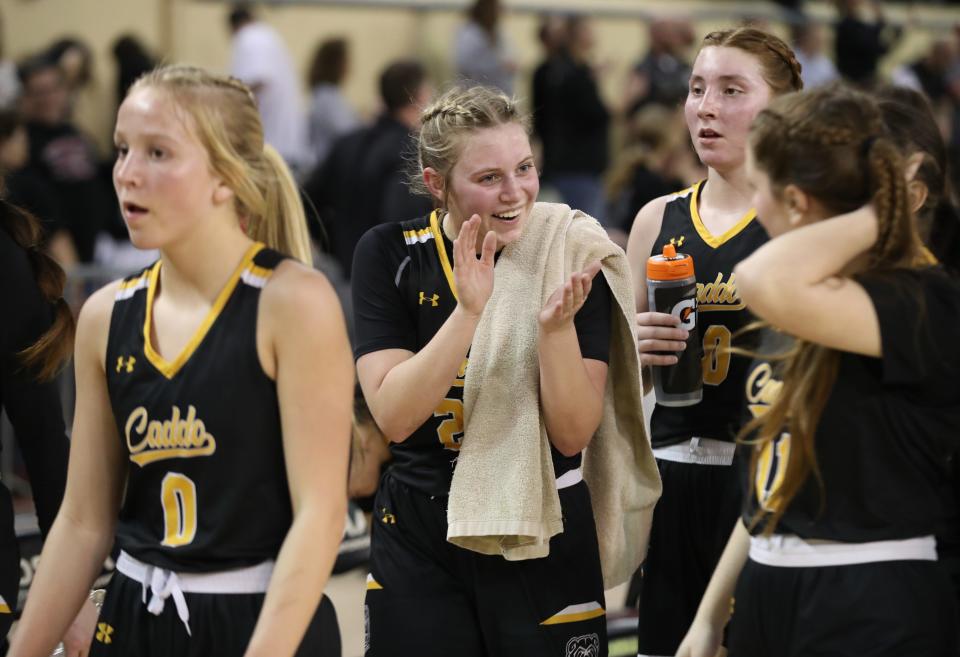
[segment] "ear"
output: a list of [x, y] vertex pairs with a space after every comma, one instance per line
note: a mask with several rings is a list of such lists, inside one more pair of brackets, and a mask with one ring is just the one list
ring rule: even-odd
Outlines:
[[425, 167], [423, 171], [423, 181], [433, 197], [442, 203], [444, 199], [445, 185], [445, 180], [441, 174], [431, 167]]
[[929, 194], [929, 190], [926, 184], [918, 180], [910, 180], [907, 185], [908, 197], [911, 213], [916, 215], [926, 202]]
[[213, 201], [215, 205], [222, 205], [229, 202], [232, 202], [235, 196], [235, 192], [222, 181], [217, 181], [213, 194]]
[[811, 207], [811, 200], [809, 196], [797, 186], [793, 184], [788, 184], [784, 189], [782, 193], [783, 202], [786, 209], [788, 220], [792, 226], [797, 226], [803, 223]]
[[905, 176], [908, 183], [914, 180], [918, 171], [924, 160], [924, 153], [920, 152], [917, 152], [910, 155], [907, 159], [905, 169]]

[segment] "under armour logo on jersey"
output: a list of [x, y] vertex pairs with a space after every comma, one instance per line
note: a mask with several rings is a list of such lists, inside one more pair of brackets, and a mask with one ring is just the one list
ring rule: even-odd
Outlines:
[[600, 653], [599, 636], [595, 633], [572, 638], [567, 642], [566, 647], [565, 657], [599, 657]]
[[111, 635], [115, 632], [113, 627], [107, 623], [101, 622], [97, 624], [96, 640], [105, 644], [110, 644], [113, 640]]
[[430, 302], [431, 307], [437, 307], [438, 305], [439, 295], [434, 293], [431, 297], [427, 297], [424, 292], [420, 291], [419, 294], [419, 305], [422, 305], [426, 302]]
[[125, 363], [123, 355], [117, 358], [116, 371], [119, 374], [123, 368], [128, 373], [132, 372], [136, 361], [135, 357], [131, 356], [127, 357]]
[[382, 515], [381, 520], [384, 524], [396, 524], [396, 520], [395, 516], [387, 511], [387, 508], [383, 507], [381, 510]]
[[675, 246], [678, 247], [682, 246], [685, 238], [681, 235], [679, 238], [671, 238], [669, 243]]

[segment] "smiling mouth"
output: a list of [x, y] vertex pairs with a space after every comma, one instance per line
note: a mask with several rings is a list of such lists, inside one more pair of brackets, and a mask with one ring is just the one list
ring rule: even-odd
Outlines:
[[500, 221], [511, 221], [517, 219], [521, 214], [520, 210], [514, 210], [500, 213], [495, 213], [490, 216]]

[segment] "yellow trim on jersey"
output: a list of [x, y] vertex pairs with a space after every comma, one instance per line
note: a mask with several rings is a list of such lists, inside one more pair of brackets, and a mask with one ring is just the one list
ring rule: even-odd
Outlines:
[[0, 598], [0, 614], [11, 614], [12, 610], [11, 609], [5, 600], [1, 595]]
[[118, 290], [124, 290], [138, 285], [149, 275], [149, 271], [148, 271], [135, 278], [123, 281], [120, 284]]
[[705, 226], [699, 214], [698, 207], [698, 203], [702, 186], [704, 181], [699, 181], [693, 185], [693, 193], [690, 198], [690, 211], [693, 225], [703, 241], [713, 248], [717, 248], [737, 235], [756, 217], [756, 211], [752, 208], [745, 214], [741, 217], [735, 225], [719, 236], [714, 236]]
[[605, 609], [595, 601], [593, 602], [569, 606], [553, 616], [542, 622], [540, 625], [552, 625], [578, 622], [595, 618], [606, 615]]
[[373, 578], [372, 574], [368, 574], [366, 580], [366, 590], [382, 590], [384, 587]]
[[149, 273], [150, 278], [147, 290], [146, 314], [143, 330], [145, 355], [154, 367], [168, 379], [172, 379], [194, 353], [217, 318], [237, 285], [242, 273], [251, 263], [256, 254], [266, 246], [258, 242], [251, 245], [219, 294], [209, 312], [186, 345], [173, 361], [168, 361], [154, 349], [151, 339], [153, 306], [162, 261], [158, 261], [151, 269]]
[[423, 243], [428, 239], [432, 239], [434, 236], [430, 227], [417, 230], [402, 231], [406, 244], [411, 245], [417, 243]]
[[449, 286], [454, 298], [458, 300], [455, 282], [453, 275], [453, 269], [447, 254], [441, 229], [439, 224], [438, 211], [434, 210], [431, 214], [430, 219], [430, 229], [433, 233], [440, 262], [447, 280]]

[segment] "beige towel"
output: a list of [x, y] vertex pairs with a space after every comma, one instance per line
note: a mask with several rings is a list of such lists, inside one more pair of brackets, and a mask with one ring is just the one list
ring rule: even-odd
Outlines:
[[505, 247], [496, 265], [494, 289], [473, 339], [464, 387], [465, 433], [453, 478], [448, 505], [448, 540], [462, 547], [512, 560], [546, 557], [551, 537], [564, 531], [549, 446], [539, 405], [538, 314], [549, 296], [575, 272], [599, 258], [615, 302], [609, 368], [601, 424], [584, 456], [584, 477], [591, 491], [605, 585], [609, 588], [630, 578], [645, 554], [653, 507], [660, 494], [660, 480], [643, 423], [641, 383], [635, 331], [635, 300], [626, 257], [594, 219], [565, 205], [536, 203], [519, 240]]

